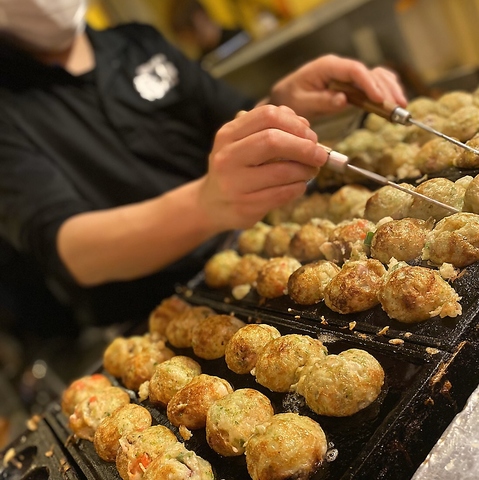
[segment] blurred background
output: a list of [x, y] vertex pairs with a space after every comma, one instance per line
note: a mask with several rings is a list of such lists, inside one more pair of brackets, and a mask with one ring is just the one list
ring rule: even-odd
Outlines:
[[[281, 76], [317, 56], [328, 53], [357, 58], [371, 66], [382, 64], [397, 70], [411, 98], [422, 95], [436, 97], [445, 91], [459, 89], [472, 90], [478, 87], [479, 43], [479, 0], [90, 0], [88, 22], [93, 28], [100, 29], [132, 21], [152, 24], [190, 57], [196, 60], [215, 77], [221, 78], [243, 92], [259, 98], [267, 93], [270, 85]], [[26, 344], [9, 335], [9, 325], [15, 323], [8, 297], [2, 299], [0, 291], [0, 449], [22, 431], [29, 416], [40, 412], [52, 399], [58, 398], [66, 383], [98, 366], [104, 346], [122, 331], [90, 329], [84, 332], [32, 332]], [[39, 312], [63, 315], [45, 302], [45, 292], [36, 292], [25, 284], [27, 301], [23, 305], [25, 318], [35, 316]], [[325, 118], [318, 127], [322, 138], [334, 137], [343, 132], [348, 118]], [[1, 273], [10, 282], [14, 282], [4, 268]], [[30, 332], [24, 332], [24, 340]]]

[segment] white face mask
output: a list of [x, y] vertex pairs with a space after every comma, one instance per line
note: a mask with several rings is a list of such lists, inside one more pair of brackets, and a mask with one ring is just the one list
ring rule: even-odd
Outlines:
[[0, 0], [0, 30], [29, 47], [37, 51], [58, 52], [65, 50], [71, 45], [76, 35], [84, 29], [84, 18], [87, 0]]

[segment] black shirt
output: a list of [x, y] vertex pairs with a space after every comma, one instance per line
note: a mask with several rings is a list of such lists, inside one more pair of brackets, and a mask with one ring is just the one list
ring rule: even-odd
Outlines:
[[204, 174], [207, 168], [207, 158], [215, 132], [241, 109], [251, 109], [253, 103], [203, 71], [197, 63], [186, 58], [153, 28], [145, 25], [130, 24], [103, 31], [87, 30], [95, 52], [96, 66], [94, 71], [74, 78], [61, 67], [43, 65], [24, 55], [2, 45], [0, 55], [0, 235], [19, 252], [37, 262], [54, 291], [96, 322], [107, 322], [145, 316], [163, 297], [172, 293], [175, 282], [185, 282], [198, 271], [217, 243], [212, 242], [163, 271], [138, 281], [113, 283], [95, 288], [79, 288], [61, 263], [55, 247], [55, 239], [59, 227], [68, 217], [82, 212], [110, 208], [152, 198]]

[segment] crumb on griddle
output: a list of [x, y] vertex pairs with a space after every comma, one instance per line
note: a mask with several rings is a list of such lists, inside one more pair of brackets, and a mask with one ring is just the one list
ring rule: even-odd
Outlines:
[[184, 425], [180, 425], [179, 428], [179, 432], [182, 438], [186, 441], [190, 440], [191, 439], [193, 435], [191, 431]]
[[388, 331], [390, 327], [389, 326], [385, 326], [385, 327], [381, 329], [381, 330], [377, 332], [377, 335], [382, 336], [380, 335], [385, 335]]
[[390, 341], [388, 342], [393, 345], [402, 345], [404, 344], [404, 340], [402, 339], [396, 338], [388, 340]]

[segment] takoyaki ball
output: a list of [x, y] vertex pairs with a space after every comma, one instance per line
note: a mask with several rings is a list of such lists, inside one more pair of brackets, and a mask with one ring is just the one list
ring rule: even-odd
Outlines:
[[386, 144], [380, 135], [365, 128], [361, 128], [355, 130], [343, 140], [335, 146], [335, 150], [347, 156], [357, 164], [369, 169], [373, 171], [377, 161], [381, 156]]
[[118, 408], [130, 403], [130, 397], [126, 391], [118, 387], [110, 386], [95, 392], [90, 396], [77, 404], [74, 411], [69, 418], [69, 426], [76, 436], [80, 438], [92, 441], [96, 430], [103, 419], [109, 416]]
[[307, 480], [312, 476], [324, 460], [328, 446], [325, 434], [319, 424], [307, 416], [302, 416], [295, 413], [280, 413], [273, 416], [271, 420], [258, 428], [248, 441], [245, 450], [247, 469], [252, 480], [286, 480], [290, 479]]
[[161, 302], [151, 313], [148, 320], [149, 326], [149, 332], [152, 334], [157, 334], [164, 337], [166, 334], [166, 327], [170, 320], [176, 316], [182, 313], [191, 307], [188, 303], [176, 295], [173, 295], [161, 301]]
[[166, 330], [166, 336], [169, 343], [176, 348], [187, 348], [191, 347], [192, 329], [197, 323], [211, 315], [215, 315], [217, 312], [206, 306], [195, 306], [170, 321]]
[[151, 426], [152, 418], [150, 412], [145, 408], [132, 402], [113, 411], [113, 413], [102, 420], [95, 432], [93, 442], [95, 450], [100, 458], [108, 462], [115, 462], [118, 450], [120, 446], [119, 439], [134, 431], [141, 431]]
[[254, 253], [248, 253], [243, 255], [232, 271], [230, 279], [230, 286], [233, 287], [246, 284], [253, 285], [257, 278], [260, 269], [268, 260]]
[[326, 357], [328, 353], [327, 349], [319, 339], [315, 339], [307, 335], [293, 334], [289, 334], [274, 339], [267, 343], [264, 347], [258, 354], [255, 368], [252, 372], [258, 383], [275, 392], [288, 392], [294, 384], [298, 381], [301, 371], [307, 364], [322, 360]]
[[[384, 148], [391, 147], [403, 142], [404, 142], [409, 131], [409, 128], [406, 126], [398, 124], [386, 123], [386, 125], [382, 128], [378, 134], [384, 141]], [[378, 166], [381, 162], [382, 157], [381, 155]]]
[[410, 144], [401, 142], [385, 150], [383, 159], [379, 162], [377, 172], [383, 176], [397, 178], [401, 179], [417, 177], [422, 174], [415, 164], [415, 158], [421, 147], [414, 143]]
[[329, 206], [329, 219], [335, 223], [350, 219], [361, 217], [363, 216], [365, 205], [372, 193], [368, 188], [361, 185], [356, 185], [344, 185], [331, 195]]
[[264, 254], [268, 257], [276, 257], [288, 254], [290, 241], [294, 235], [301, 227], [299, 224], [291, 222], [286, 222], [275, 226], [270, 230], [266, 236], [264, 247]]
[[[378, 189], [369, 199], [366, 204], [364, 215], [365, 218], [373, 222], [378, 222], [385, 217], [390, 217], [397, 220], [408, 216], [410, 208], [413, 202], [413, 196], [407, 193], [390, 186], [385, 186]], [[414, 186], [407, 183], [400, 183], [400, 186], [411, 190], [415, 190]]]
[[135, 335], [130, 337], [116, 337], [106, 348], [103, 354], [103, 366], [107, 372], [113, 376], [118, 378], [122, 375], [126, 361], [133, 355], [139, 353], [151, 344], [152, 339], [150, 335]]
[[399, 261], [410, 261], [421, 257], [426, 240], [427, 233], [433, 228], [432, 222], [413, 218], [405, 218], [387, 222], [378, 227], [371, 241], [371, 257], [376, 259], [384, 264], [388, 264], [393, 257]]
[[296, 303], [302, 305], [313, 305], [324, 299], [324, 290], [326, 286], [331, 280], [335, 276], [339, 273], [340, 267], [331, 261], [321, 260], [316, 262], [304, 265], [294, 272], [290, 277], [288, 281], [288, 293], [290, 298]]
[[461, 314], [462, 309], [459, 303], [460, 298], [453, 288], [442, 278], [438, 272], [429, 268], [417, 266], [398, 266], [388, 273], [383, 284], [379, 290], [378, 297], [382, 307], [389, 317], [405, 323], [417, 323], [438, 315], [442, 318], [447, 316], [454, 317]]
[[225, 380], [219, 377], [205, 374], [201, 374], [195, 377], [172, 397], [167, 406], [167, 417], [172, 424], [178, 427], [182, 425], [189, 429], [194, 430], [204, 428], [206, 424], [206, 417], [209, 407], [217, 400], [233, 392], [232, 386]]
[[291, 213], [291, 222], [302, 225], [310, 221], [311, 219], [325, 217], [328, 210], [330, 195], [316, 192], [312, 192], [310, 196], [305, 196], [300, 200]]
[[91, 375], [87, 375], [75, 380], [63, 391], [61, 399], [61, 408], [63, 413], [67, 416], [72, 414], [77, 404], [94, 394], [94, 392], [101, 390], [112, 385], [110, 380], [104, 374], [95, 374]]
[[123, 480], [142, 479], [146, 469], [153, 460], [164, 452], [173, 445], [179, 443], [177, 438], [173, 432], [168, 428], [162, 425], [149, 426], [141, 432], [132, 432], [119, 439], [120, 446], [116, 459], [116, 467], [118, 472]]
[[265, 324], [249, 324], [236, 331], [227, 344], [225, 350], [225, 361], [229, 369], [238, 374], [248, 374], [255, 367], [258, 353], [262, 350], [267, 343], [272, 340], [281, 336], [280, 332], [273, 326]]
[[[432, 139], [437, 138], [437, 135], [423, 128], [416, 125], [411, 125], [406, 127], [407, 133], [404, 139], [405, 143], [414, 143], [422, 146]], [[437, 131], [442, 131], [447, 120], [445, 117], [434, 113], [431, 113], [426, 115], [420, 119], [421, 123]]]
[[220, 358], [224, 356], [226, 345], [235, 332], [246, 325], [245, 323], [233, 315], [220, 314], [210, 316], [195, 325], [192, 330], [192, 347], [196, 356], [203, 359], [211, 360]]
[[422, 173], [432, 173], [441, 171], [453, 166], [456, 158], [461, 153], [461, 148], [450, 142], [442, 138], [435, 137], [424, 144], [415, 157], [415, 163], [421, 172]]
[[260, 270], [257, 277], [256, 286], [257, 293], [264, 298], [276, 298], [287, 294], [287, 290], [288, 280], [291, 274], [301, 266], [301, 263], [292, 257], [284, 256], [269, 259], [268, 261]]
[[370, 353], [360, 349], [349, 349], [337, 355], [330, 355], [322, 361], [312, 365], [300, 379], [296, 387], [296, 391], [303, 396], [309, 408], [319, 415], [338, 417], [350, 416], [365, 408], [377, 399], [384, 382], [384, 371], [381, 365]]
[[210, 463], [196, 454], [194, 451], [188, 450], [181, 441], [168, 446], [162, 454], [153, 459], [146, 469], [142, 477], [145, 480], [214, 480], [215, 477]]
[[175, 354], [172, 350], [164, 345], [153, 346], [149, 349], [131, 356], [131, 357], [127, 359], [124, 365], [121, 377], [121, 383], [127, 388], [136, 391], [140, 388], [141, 384], [151, 378], [154, 372], [156, 365], [173, 357]]
[[325, 258], [330, 261], [337, 263], [341, 263], [350, 258], [354, 251], [356, 255], [360, 252], [365, 252], [364, 241], [368, 232], [376, 230], [375, 224], [368, 219], [360, 218], [349, 220], [345, 220], [337, 225], [330, 235], [329, 241], [322, 244], [320, 248]]
[[291, 215], [296, 205], [297, 205], [303, 200], [302, 196], [287, 203], [268, 212], [264, 219], [265, 223], [269, 225], [275, 226], [279, 224], [291, 221]]
[[479, 214], [479, 175], [476, 175], [469, 184], [466, 189], [464, 196], [464, 202], [463, 209], [464, 211]]
[[466, 106], [454, 112], [447, 118], [443, 128], [443, 133], [464, 142], [472, 138], [479, 130], [479, 107], [473, 106]]
[[381, 262], [375, 259], [368, 259], [366, 260], [350, 261], [344, 264], [339, 273], [333, 277], [326, 287], [324, 293], [325, 304], [332, 310], [342, 314], [346, 314], [368, 310], [379, 303], [377, 295], [386, 271]]
[[380, 132], [385, 126], [389, 124], [388, 120], [374, 113], [369, 113], [365, 119], [364, 122], [364, 127], [373, 132]]
[[454, 112], [458, 111], [464, 107], [472, 106], [474, 102], [473, 101], [473, 97], [471, 93], [466, 91], [460, 90], [453, 90], [445, 93], [437, 99], [437, 104], [441, 107], [445, 108], [445, 113], [441, 113], [446, 116], [447, 116]]
[[257, 426], [270, 420], [274, 414], [274, 409], [268, 397], [253, 388], [242, 388], [214, 402], [208, 410], [206, 421], [206, 439], [209, 446], [217, 453], [225, 457], [238, 456], [243, 454], [245, 450], [245, 444], [254, 432]]
[[229, 286], [232, 271], [240, 259], [240, 255], [235, 250], [227, 249], [213, 255], [206, 263], [203, 270], [204, 272], [205, 282], [210, 288], [217, 289]]
[[[446, 204], [462, 210], [464, 199], [465, 189], [454, 182], [446, 178], [434, 178], [421, 183], [416, 189], [417, 192]], [[432, 217], [437, 221], [451, 214], [449, 210], [421, 198], [414, 197], [407, 216], [426, 220]]]
[[[466, 168], [475, 169], [479, 168], [479, 155], [466, 149], [461, 149], [459, 154], [454, 160], [454, 166], [461, 168]], [[475, 134], [470, 140], [466, 141], [466, 145], [474, 149], [479, 151], [479, 134]]]
[[250, 228], [242, 231], [238, 236], [238, 250], [241, 255], [252, 254], [261, 255], [264, 249], [264, 245], [267, 233], [271, 230], [272, 226], [260, 221]]
[[423, 259], [428, 260], [437, 266], [443, 263], [448, 263], [460, 268], [471, 264], [479, 260], [479, 215], [473, 213], [461, 212], [442, 219], [437, 223], [432, 231], [428, 233], [423, 253]]
[[440, 103], [432, 98], [424, 96], [420, 96], [411, 100], [407, 105], [407, 109], [411, 115], [415, 119], [420, 119], [429, 114], [433, 113], [445, 116], [450, 113], [450, 108], [447, 103], [452, 103], [453, 99], [452, 97], [449, 99], [445, 96], [443, 100], [444, 104]]
[[157, 365], [148, 385], [148, 395], [151, 403], [158, 404], [166, 406], [175, 393], [185, 386], [195, 377], [201, 374], [201, 366], [193, 359], [186, 356], [178, 355]]
[[323, 255], [319, 247], [328, 239], [330, 234], [336, 226], [333, 223], [325, 219], [313, 219], [308, 223], [302, 225], [299, 231], [292, 237], [289, 247], [289, 254], [301, 262], [308, 262], [323, 258]]

